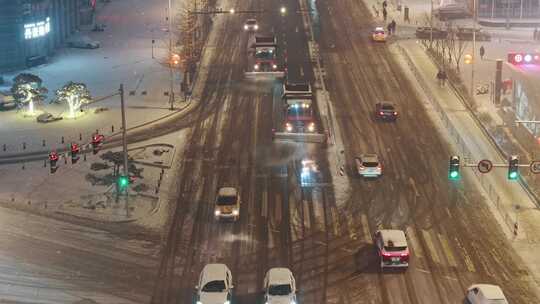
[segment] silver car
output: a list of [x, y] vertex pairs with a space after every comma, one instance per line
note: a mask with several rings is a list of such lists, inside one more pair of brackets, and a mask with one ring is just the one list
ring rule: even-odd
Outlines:
[[355, 158], [356, 167], [359, 176], [364, 177], [371, 177], [375, 178], [382, 175], [382, 166], [377, 155], [378, 154], [363, 154]]
[[100, 47], [100, 42], [98, 41], [93, 40], [90, 38], [86, 36], [71, 36], [66, 42], [68, 47], [75, 48], [95, 49]]

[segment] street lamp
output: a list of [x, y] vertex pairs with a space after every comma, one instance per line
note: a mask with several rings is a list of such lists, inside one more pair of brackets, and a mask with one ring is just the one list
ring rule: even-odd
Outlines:
[[286, 7], [284, 6], [283, 5], [280, 9], [280, 13], [283, 15], [285, 15], [287, 11]]

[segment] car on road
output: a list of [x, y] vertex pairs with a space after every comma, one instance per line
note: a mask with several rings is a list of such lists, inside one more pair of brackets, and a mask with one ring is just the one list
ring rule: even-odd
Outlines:
[[200, 273], [198, 284], [195, 288], [196, 292], [196, 304], [230, 304], [232, 297], [232, 291], [234, 287], [232, 283], [232, 274], [228, 267], [224, 264], [207, 264]]
[[382, 165], [377, 154], [362, 154], [355, 158], [355, 162], [358, 175], [365, 178], [373, 177], [374, 178], [382, 176]]
[[306, 186], [312, 184], [316, 182], [319, 176], [319, 168], [316, 162], [312, 159], [306, 159], [308, 158], [301, 160], [302, 169], [301, 167], [300, 178], [301, 184], [302, 186]]
[[68, 47], [74, 48], [95, 49], [100, 47], [100, 42], [98, 41], [93, 40], [90, 38], [86, 36], [75, 35], [69, 38], [68, 38], [66, 42]]
[[409, 251], [405, 233], [401, 230], [395, 230], [388, 229], [384, 230], [379, 230], [375, 233], [374, 242], [377, 249], [380, 260], [380, 268], [383, 269], [388, 267], [393, 268], [407, 268], [409, 265]]
[[466, 297], [469, 304], [509, 304], [503, 292], [500, 287], [496, 285], [486, 284], [474, 284], [468, 288]]
[[386, 42], [387, 35], [383, 27], [376, 27], [372, 32], [371, 37], [374, 42]]
[[244, 30], [247, 31], [257, 31], [259, 28], [258, 23], [256, 19], [247, 19], [244, 24]]
[[62, 120], [63, 118], [59, 116], [55, 116], [50, 113], [43, 113], [41, 114], [36, 117], [37, 122], [44, 123], [54, 122], [55, 121]]
[[296, 286], [294, 277], [291, 271], [287, 268], [271, 268], [266, 274], [264, 281], [264, 303], [269, 304], [297, 304], [296, 295]]
[[218, 190], [217, 196], [215, 202], [215, 208], [214, 212], [216, 219], [230, 219], [235, 221], [239, 219], [240, 213], [240, 206], [241, 202], [240, 195], [238, 189], [231, 187], [223, 187]]
[[393, 121], [397, 120], [398, 114], [396, 108], [393, 103], [387, 102], [380, 102], [375, 105], [375, 117], [380, 120]]

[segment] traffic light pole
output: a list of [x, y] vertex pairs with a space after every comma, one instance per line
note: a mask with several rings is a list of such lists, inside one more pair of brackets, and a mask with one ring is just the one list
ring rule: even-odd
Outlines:
[[[119, 93], [120, 93], [121, 105], [122, 127], [122, 132], [123, 154], [123, 164], [124, 162], [123, 175], [129, 180], [128, 169], [128, 161], [127, 140], [127, 136], [126, 117], [125, 112], [124, 93], [123, 84], [120, 84]], [[126, 211], [127, 218], [129, 216], [128, 193], [129, 187], [129, 183], [128, 181], [128, 185], [125, 189]]]

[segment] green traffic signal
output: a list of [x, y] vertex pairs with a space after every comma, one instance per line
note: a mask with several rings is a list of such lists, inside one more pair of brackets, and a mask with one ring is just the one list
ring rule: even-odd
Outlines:
[[122, 189], [128, 186], [129, 182], [128, 177], [124, 176], [120, 176], [118, 179], [118, 184], [121, 189]]
[[458, 156], [451, 156], [449, 162], [449, 169], [448, 176], [450, 180], [459, 180], [460, 178], [460, 157]]
[[517, 180], [519, 176], [519, 160], [518, 156], [514, 155], [513, 155], [509, 157], [508, 168], [508, 172], [507, 176], [509, 180]]

